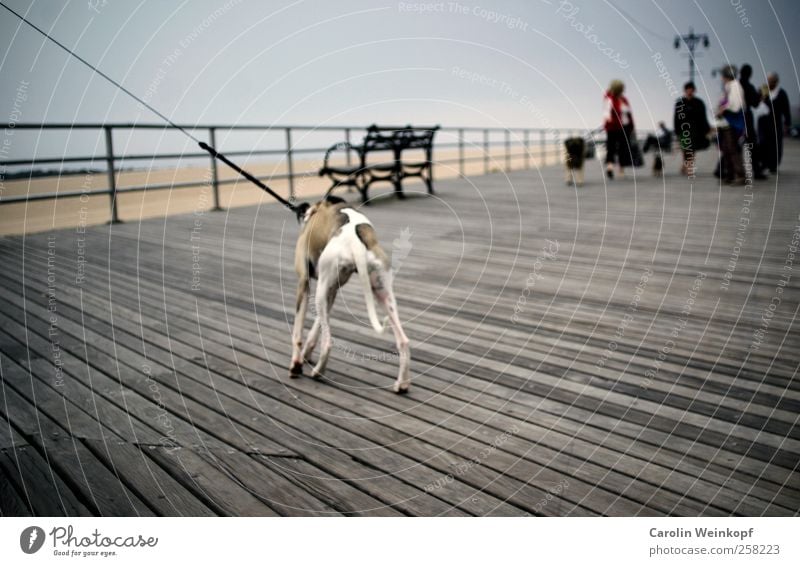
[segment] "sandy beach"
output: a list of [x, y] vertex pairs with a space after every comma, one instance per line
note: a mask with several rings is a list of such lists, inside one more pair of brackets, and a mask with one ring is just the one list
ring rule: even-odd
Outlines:
[[[132, 192], [118, 195], [119, 220], [126, 222], [213, 209], [210, 167], [191, 167], [122, 171], [115, 176], [118, 190], [128, 187], [198, 183], [191, 187]], [[43, 232], [55, 229], [96, 225], [109, 222], [111, 216], [109, 196], [87, 194], [77, 197], [0, 205], [0, 235]], [[51, 192], [91, 192], [105, 189], [108, 185], [107, 173], [99, 172], [3, 181], [3, 196], [33, 195]], [[229, 208], [272, 203], [271, 198], [226, 166], [220, 164], [218, 171], [220, 181], [234, 181], [220, 186], [220, 203], [223, 208]], [[295, 198], [308, 199], [324, 193], [330, 185], [328, 178], [318, 176], [322, 158], [293, 161]], [[447, 161], [458, 158], [458, 151], [437, 150], [435, 154], [434, 179], [457, 177], [459, 163]], [[286, 173], [286, 162], [246, 164], [247, 170], [260, 177], [279, 176]], [[495, 148], [490, 154], [490, 171], [501, 170], [506, 166], [502, 148]], [[285, 179], [267, 180], [267, 184], [283, 196], [289, 197], [289, 182]], [[484, 164], [481, 159], [465, 163], [465, 176], [484, 174]], [[370, 191], [371, 196], [392, 191], [389, 183], [378, 183]], [[524, 156], [510, 159], [510, 169], [515, 170], [525, 168]], [[482, 158], [482, 150], [465, 150], [465, 158]], [[538, 146], [529, 159], [530, 168], [538, 166]], [[548, 156], [549, 165], [555, 162], [557, 153], [554, 148]], [[403, 186], [412, 187], [420, 181], [410, 178]], [[521, 148], [512, 146], [512, 153], [523, 153]], [[358, 199], [356, 193], [350, 193], [352, 199]]]

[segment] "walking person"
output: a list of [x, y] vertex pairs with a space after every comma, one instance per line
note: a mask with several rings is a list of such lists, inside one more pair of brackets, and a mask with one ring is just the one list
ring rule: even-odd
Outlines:
[[729, 184], [741, 185], [745, 183], [745, 176], [740, 145], [740, 140], [743, 136], [745, 131], [745, 119], [744, 112], [745, 106], [744, 93], [741, 85], [736, 79], [736, 68], [729, 65], [722, 69], [721, 73], [724, 93], [716, 112], [721, 157], [719, 171], [720, 177]]
[[678, 138], [679, 144], [683, 154], [681, 173], [685, 175], [694, 176], [696, 152], [709, 148], [708, 135], [711, 129], [708, 120], [707, 112], [705, 103], [695, 95], [696, 91], [695, 83], [689, 81], [684, 86], [684, 95], [676, 101], [674, 115], [674, 131]]
[[604, 98], [604, 126], [607, 136], [606, 147], [607, 151], [605, 160], [606, 166], [606, 171], [608, 178], [613, 179], [614, 175], [614, 165], [617, 164], [620, 179], [624, 177], [624, 168], [633, 164], [630, 141], [634, 131], [634, 124], [631, 109], [627, 99], [624, 95], [624, 83], [619, 80], [612, 80]]
[[771, 172], [776, 173], [782, 159], [784, 130], [788, 131], [791, 126], [790, 106], [787, 94], [779, 85], [779, 76], [773, 72], [768, 75], [767, 92], [763, 97], [769, 112], [760, 118], [758, 123], [762, 162], [763, 166]]
[[754, 119], [753, 110], [758, 107], [761, 102], [761, 96], [759, 92], [750, 81], [752, 74], [752, 68], [748, 63], [742, 66], [739, 75], [739, 82], [743, 91], [745, 104], [744, 106], [745, 128], [744, 138], [745, 148], [744, 154], [745, 162], [745, 170], [749, 166], [753, 173], [755, 179], [766, 179], [761, 162], [761, 154], [758, 139], [757, 126]]

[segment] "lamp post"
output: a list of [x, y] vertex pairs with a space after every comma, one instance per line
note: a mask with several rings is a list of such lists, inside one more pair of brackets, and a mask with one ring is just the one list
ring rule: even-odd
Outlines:
[[676, 50], [680, 49], [681, 41], [685, 44], [689, 51], [689, 80], [693, 82], [695, 74], [695, 51], [698, 45], [702, 43], [703, 47], [707, 49], [709, 46], [709, 40], [708, 35], [704, 33], [700, 34], [695, 34], [691, 26], [688, 34], [675, 36], [674, 45]]

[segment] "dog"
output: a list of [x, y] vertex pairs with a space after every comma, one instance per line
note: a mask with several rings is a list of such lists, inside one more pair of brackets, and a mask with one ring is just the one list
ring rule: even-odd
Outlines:
[[584, 182], [584, 173], [583, 169], [586, 150], [584, 139], [579, 137], [572, 137], [564, 140], [565, 153], [566, 181], [567, 185], [571, 185], [582, 186]]
[[654, 177], [663, 177], [663, 161], [662, 157], [660, 153], [656, 153], [654, 160], [652, 171]]
[[[309, 358], [321, 333], [321, 349], [318, 361], [310, 374], [316, 378], [323, 375], [333, 343], [329, 322], [329, 315], [338, 290], [354, 272], [358, 274], [359, 282], [363, 289], [368, 317], [374, 330], [382, 334], [387, 322], [392, 327], [399, 356], [399, 373], [392, 389], [399, 394], [407, 392], [411, 382], [409, 370], [410, 358], [409, 340], [403, 331], [392, 286], [392, 272], [388, 257], [378, 243], [375, 230], [367, 217], [338, 197], [330, 196], [312, 205], [303, 203], [298, 214], [302, 226], [295, 249], [295, 267], [298, 278], [296, 309], [292, 335], [292, 354], [289, 377], [296, 378], [302, 375], [303, 365]], [[315, 295], [316, 317], [304, 345], [302, 335], [309, 298], [310, 279], [317, 279]], [[385, 310], [387, 315], [382, 324], [376, 312], [376, 300]]]

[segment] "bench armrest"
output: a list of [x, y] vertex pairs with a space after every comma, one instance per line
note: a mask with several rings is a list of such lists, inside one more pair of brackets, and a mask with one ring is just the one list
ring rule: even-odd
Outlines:
[[329, 147], [325, 154], [323, 166], [319, 171], [319, 175], [322, 176], [328, 171], [328, 164], [330, 155], [335, 151], [341, 150], [348, 151], [355, 151], [360, 158], [361, 150], [360, 146], [355, 146], [348, 142], [339, 142]]

